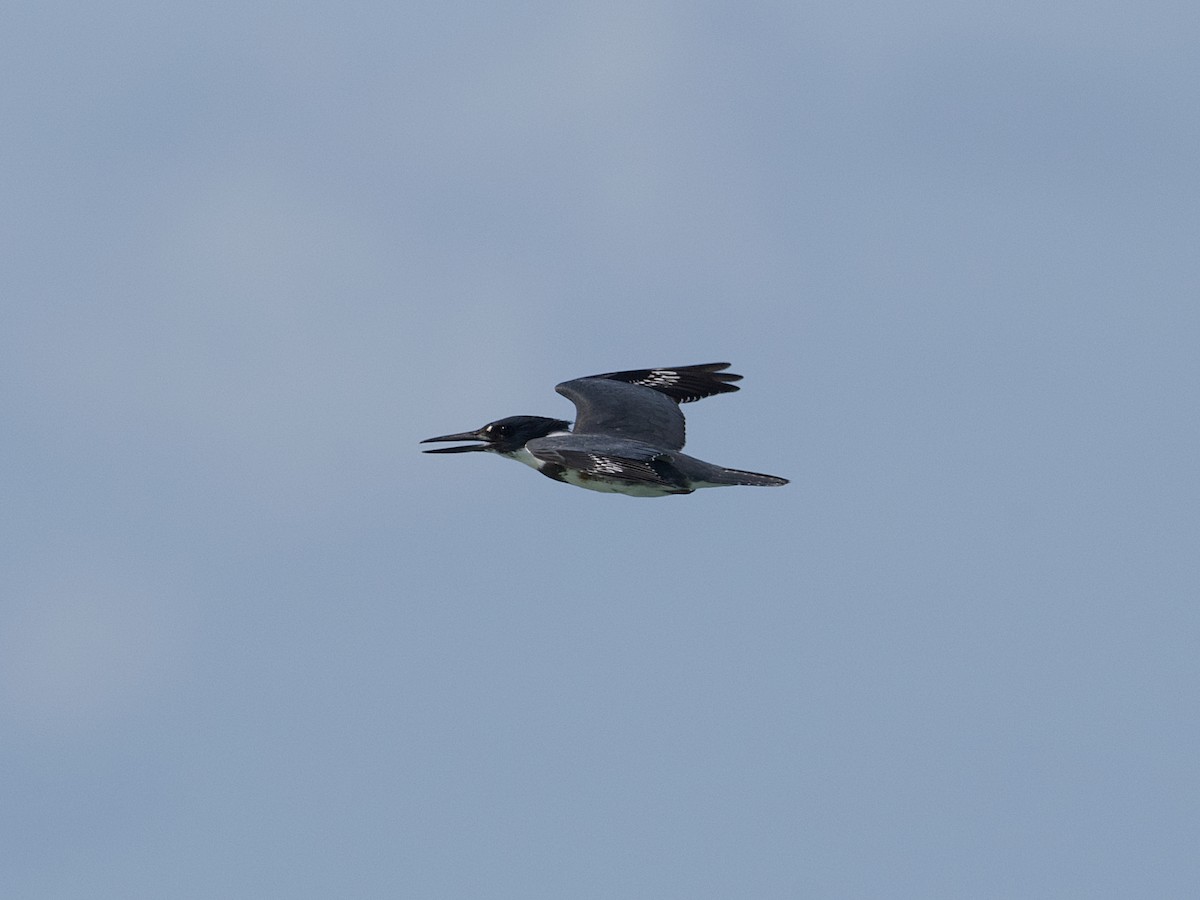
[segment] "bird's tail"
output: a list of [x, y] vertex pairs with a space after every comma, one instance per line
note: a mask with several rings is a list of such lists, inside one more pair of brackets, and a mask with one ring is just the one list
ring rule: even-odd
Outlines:
[[735, 469], [721, 467], [716, 473], [709, 475], [707, 480], [711, 480], [714, 484], [727, 485], [758, 486], [780, 486], [788, 484], [789, 480], [781, 477]]

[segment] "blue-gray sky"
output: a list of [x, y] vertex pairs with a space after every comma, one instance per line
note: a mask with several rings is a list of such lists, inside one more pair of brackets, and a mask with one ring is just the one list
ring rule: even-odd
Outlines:
[[[0, 558], [0, 828], [6, 896], [36, 900], [223, 898], [1184, 897], [1200, 885], [1200, 615], [1200, 477], [1197, 472], [1200, 317], [1200, 11], [1182, 3], [307, 4], [47, 3], [7, 8], [0, 28], [3, 480]], [[714, 462], [791, 477], [790, 486], [641, 501], [575, 490], [493, 458], [420, 456], [417, 440], [512, 414], [570, 415], [556, 381], [610, 369], [721, 360], [746, 376], [742, 392], [688, 406], [690, 451]]]

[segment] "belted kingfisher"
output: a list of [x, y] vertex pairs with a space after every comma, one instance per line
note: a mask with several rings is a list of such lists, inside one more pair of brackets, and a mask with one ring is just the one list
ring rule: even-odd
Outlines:
[[685, 444], [685, 420], [678, 404], [739, 390], [733, 383], [743, 376], [724, 372], [729, 363], [711, 364], [612, 372], [570, 380], [557, 385], [556, 391], [571, 400], [577, 412], [574, 430], [566, 420], [534, 416], [514, 416], [491, 422], [478, 430], [429, 438], [421, 443], [473, 440], [480, 444], [430, 449], [426, 453], [492, 452], [533, 467], [547, 477], [590, 490], [641, 497], [687, 494], [699, 488], [735, 485], [776, 486], [789, 483], [785, 478], [716, 466], [679, 452]]

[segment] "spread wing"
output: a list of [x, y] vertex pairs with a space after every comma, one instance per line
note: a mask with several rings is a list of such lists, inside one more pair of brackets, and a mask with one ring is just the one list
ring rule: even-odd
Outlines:
[[614, 372], [576, 379], [559, 384], [555, 390], [575, 403], [577, 413], [574, 434], [606, 434], [643, 442], [663, 449], [680, 450], [685, 444], [685, 419], [677, 405], [722, 393], [737, 391], [738, 387], [728, 382], [741, 379], [740, 375], [722, 372], [729, 363], [715, 363], [702, 365]]
[[639, 385], [589, 377], [558, 384], [556, 390], [575, 404], [577, 412], [573, 433], [579, 435], [599, 434], [638, 441], [664, 449], [682, 449], [685, 439], [685, 419], [677, 404], [661, 392]]
[[596, 375], [590, 377], [610, 380], [648, 387], [666, 395], [678, 403], [690, 402], [723, 393], [738, 391], [739, 387], [729, 383], [743, 379], [741, 375], [721, 371], [730, 367], [729, 362], [698, 365], [623, 371]]

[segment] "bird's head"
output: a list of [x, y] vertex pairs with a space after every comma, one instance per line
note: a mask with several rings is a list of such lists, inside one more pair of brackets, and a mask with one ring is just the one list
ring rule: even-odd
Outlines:
[[570, 423], [563, 420], [533, 416], [512, 416], [492, 422], [475, 431], [452, 434], [426, 439], [421, 443], [464, 441], [479, 441], [483, 443], [425, 450], [426, 453], [457, 453], [475, 451], [489, 451], [503, 454], [518, 451], [529, 441], [556, 432], [568, 431]]

